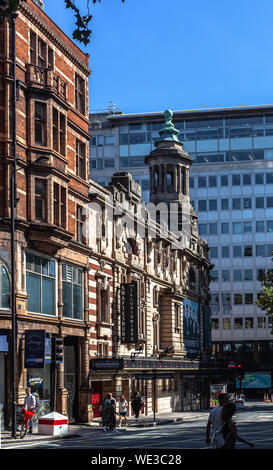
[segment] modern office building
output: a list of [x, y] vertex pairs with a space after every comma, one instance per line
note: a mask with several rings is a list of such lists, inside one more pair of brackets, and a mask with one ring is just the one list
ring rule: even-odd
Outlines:
[[[190, 170], [190, 190], [191, 200], [198, 215], [199, 232], [209, 243], [210, 255], [214, 268], [211, 273], [211, 318], [213, 349], [217, 358], [245, 358], [247, 366], [253, 370], [270, 369], [269, 364], [273, 343], [272, 326], [265, 314], [255, 304], [261, 289], [260, 279], [265, 270], [272, 267], [273, 231], [273, 105], [194, 110], [175, 111], [173, 120], [184, 148], [194, 160]], [[145, 157], [153, 148], [163, 121], [163, 113], [125, 114], [112, 108], [102, 112], [90, 113], [90, 133], [93, 137], [90, 152], [91, 178], [102, 184], [108, 184], [114, 172], [128, 170], [141, 185], [145, 202], [149, 200], [149, 175]]]

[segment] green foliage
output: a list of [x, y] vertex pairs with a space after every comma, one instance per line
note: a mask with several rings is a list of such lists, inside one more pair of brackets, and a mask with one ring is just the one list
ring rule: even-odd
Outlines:
[[[273, 269], [269, 269], [266, 273], [261, 280], [262, 286], [263, 286], [263, 290], [256, 303], [261, 310], [265, 311], [268, 316], [273, 317]], [[272, 334], [273, 332], [273, 326], [272, 328]]]
[[[91, 16], [89, 12], [90, 0], [87, 0], [88, 15], [82, 15], [79, 9], [76, 4], [76, 0], [64, 0], [66, 8], [74, 10], [75, 18], [75, 23], [76, 27], [73, 33], [73, 39], [78, 41], [82, 43], [86, 46], [90, 41], [90, 37], [92, 32], [89, 28], [89, 24], [92, 19], [92, 14]], [[20, 0], [0, 0], [0, 19], [3, 19], [3, 17], [8, 17], [18, 9], [19, 4]], [[101, 0], [92, 0], [94, 5], [97, 1], [101, 3]], [[122, 0], [123, 3], [126, 0]]]

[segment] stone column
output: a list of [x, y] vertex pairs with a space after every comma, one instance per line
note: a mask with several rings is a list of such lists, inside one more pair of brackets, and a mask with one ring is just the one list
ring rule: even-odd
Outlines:
[[93, 419], [93, 415], [91, 399], [92, 392], [91, 388], [89, 384], [89, 363], [90, 359], [89, 354], [89, 339], [87, 336], [81, 343], [80, 348], [81, 346], [81, 383], [79, 395], [79, 416], [81, 422], [89, 422]]
[[67, 407], [68, 393], [65, 387], [64, 386], [64, 363], [61, 363], [56, 365], [57, 372], [56, 387], [56, 411], [61, 414], [67, 416], [68, 414]]
[[178, 165], [178, 192], [181, 193], [182, 189], [182, 182], [181, 177], [182, 179], [181, 167], [182, 166]]
[[178, 192], [178, 167], [176, 167], [178, 166], [174, 167], [174, 192]]
[[185, 166], [184, 173], [185, 186], [185, 190], [184, 194], [186, 195], [189, 195], [189, 172], [187, 168]]

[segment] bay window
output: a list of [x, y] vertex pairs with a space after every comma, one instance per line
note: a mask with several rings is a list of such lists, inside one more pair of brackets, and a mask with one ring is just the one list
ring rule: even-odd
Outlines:
[[26, 288], [28, 296], [28, 311], [32, 313], [37, 313], [51, 315], [56, 315], [56, 263], [54, 260], [30, 253], [27, 253], [26, 258]]
[[62, 269], [62, 275], [63, 297], [63, 316], [67, 318], [75, 319], [79, 320], [83, 320], [83, 270], [74, 266], [67, 264], [63, 264]]

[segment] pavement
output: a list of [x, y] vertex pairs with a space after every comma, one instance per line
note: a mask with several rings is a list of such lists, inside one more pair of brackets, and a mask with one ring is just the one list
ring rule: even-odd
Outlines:
[[[157, 426], [174, 424], [179, 424], [187, 422], [200, 421], [206, 421], [208, 417], [210, 410], [199, 410], [197, 411], [190, 411], [167, 413], [161, 413], [156, 415], [156, 419], [155, 423], [153, 415], [146, 416], [141, 415], [138, 421], [133, 417], [127, 417], [127, 428], [143, 428], [153, 426]], [[22, 441], [27, 442], [41, 442], [58, 440], [63, 439], [67, 439], [87, 436], [91, 432], [97, 432], [100, 430], [101, 418], [95, 418], [92, 422], [88, 423], [71, 424], [67, 434], [60, 436], [51, 436], [38, 434], [38, 427], [37, 423], [33, 423], [33, 434], [27, 434]], [[11, 444], [20, 442], [19, 432], [17, 439], [11, 439], [11, 431], [5, 431], [7, 430], [1, 432], [1, 444]], [[264, 403], [256, 402], [254, 403], [247, 403], [245, 407], [245, 411], [252, 409], [255, 410], [261, 407], [268, 406], [273, 407], [273, 403]], [[121, 429], [126, 429], [123, 424]]]

